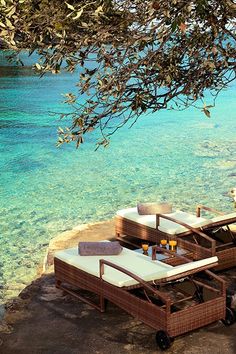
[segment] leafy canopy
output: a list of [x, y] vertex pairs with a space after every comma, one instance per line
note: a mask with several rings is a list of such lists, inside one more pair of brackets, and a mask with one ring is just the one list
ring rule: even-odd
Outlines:
[[[78, 94], [67, 93], [66, 101], [71, 107], [70, 113], [62, 114], [62, 116], [71, 119], [71, 128], [59, 129], [59, 143], [75, 141], [78, 147], [88, 132], [99, 128], [102, 136], [98, 143], [106, 146], [112, 134], [120, 127], [129, 121], [132, 125], [142, 113], [147, 111], [154, 112], [164, 109], [184, 109], [192, 105], [197, 106], [197, 100], [203, 100], [205, 90], [209, 90], [213, 96], [213, 102], [218, 93], [235, 79], [235, 24], [236, 4], [230, 0], [197, 0], [193, 1], [173, 0], [83, 0], [79, 1], [71, 0], [0, 0], [0, 36], [2, 45], [17, 51], [27, 47], [31, 53], [37, 51], [42, 58], [36, 65], [36, 69], [42, 74], [49, 71], [57, 74], [66, 62], [66, 70], [73, 72], [78, 66], [81, 68], [78, 80]], [[209, 106], [204, 105], [200, 107], [206, 115], [210, 116]]]

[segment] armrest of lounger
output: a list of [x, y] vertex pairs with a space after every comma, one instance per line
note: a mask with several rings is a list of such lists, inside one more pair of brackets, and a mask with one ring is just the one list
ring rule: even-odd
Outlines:
[[160, 218], [163, 218], [171, 221], [183, 226], [189, 230], [205, 239], [211, 244], [211, 247], [212, 255], [215, 255], [216, 251], [216, 241], [205, 234], [198, 229], [191, 226], [181, 221], [168, 216], [164, 214], [156, 214], [156, 225], [157, 229], [160, 221]]
[[222, 277], [217, 275], [211, 271], [209, 270], [205, 270], [206, 274], [217, 281], [220, 285], [221, 290], [221, 294], [224, 296], [226, 296], [226, 282]]
[[222, 215], [226, 214], [222, 212], [212, 208], [199, 204], [198, 206], [197, 204], [196, 211], [196, 216], [199, 217], [201, 216], [201, 210], [204, 210], [215, 213], [219, 215]]
[[100, 259], [99, 264], [100, 274], [100, 278], [102, 282], [103, 280], [102, 276], [104, 275], [104, 265], [110, 266], [111, 267], [129, 276], [135, 280], [145, 288], [143, 289], [150, 291], [155, 295], [161, 299], [166, 305], [166, 308], [169, 313], [170, 311], [171, 303], [171, 299], [164, 294], [160, 292], [156, 289], [154, 288], [138, 276], [134, 274], [128, 270], [118, 265], [106, 260], [102, 259]]

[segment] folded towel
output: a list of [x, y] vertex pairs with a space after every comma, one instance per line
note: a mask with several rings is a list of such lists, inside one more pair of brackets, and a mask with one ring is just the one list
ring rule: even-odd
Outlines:
[[139, 215], [150, 215], [170, 213], [172, 212], [172, 205], [168, 203], [162, 202], [164, 203], [138, 203], [137, 206], [137, 210]]
[[79, 242], [79, 254], [82, 256], [101, 255], [116, 255], [120, 254], [123, 248], [122, 247], [117, 240], [113, 242]]

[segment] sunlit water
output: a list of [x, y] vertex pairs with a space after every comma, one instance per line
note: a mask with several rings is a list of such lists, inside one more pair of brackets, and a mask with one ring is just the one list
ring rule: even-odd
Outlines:
[[109, 149], [102, 148], [95, 152], [95, 140], [91, 139], [78, 150], [71, 146], [56, 148], [57, 128], [61, 123], [50, 112], [60, 112], [65, 110], [61, 93], [70, 92], [76, 80], [76, 75], [64, 74], [57, 76], [48, 76], [40, 79], [34, 75], [31, 69], [4, 68], [0, 67], [0, 151], [1, 184], [0, 199], [1, 206], [0, 217], [0, 303], [16, 294], [36, 275], [36, 268], [44, 253], [50, 239], [60, 232], [71, 228], [78, 224], [95, 222], [112, 218], [118, 209], [136, 205], [140, 201], [169, 201], [177, 208], [194, 211], [196, 204], [200, 203], [227, 211], [233, 211], [233, 203], [228, 194], [229, 190], [236, 185], [236, 138], [236, 111], [235, 86], [223, 92], [218, 99], [217, 106], [212, 112], [212, 118], [208, 119], [199, 110], [191, 109], [182, 112], [166, 111], [143, 117], [132, 129], [124, 128], [114, 135]]

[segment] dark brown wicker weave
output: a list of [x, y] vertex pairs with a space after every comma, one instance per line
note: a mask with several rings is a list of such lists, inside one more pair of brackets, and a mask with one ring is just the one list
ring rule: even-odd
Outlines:
[[[201, 278], [197, 278], [196, 272], [208, 268], [203, 267], [166, 279], [162, 279], [151, 284], [143, 281], [142, 279], [123, 268], [104, 260], [100, 260], [100, 278], [96, 277], [85, 272], [56, 258], [54, 259], [55, 269], [56, 286], [70, 294], [89, 304], [102, 312], [106, 311], [104, 301], [108, 300], [154, 329], [158, 331], [156, 336], [157, 344], [163, 349], [167, 349], [170, 345], [173, 337], [177, 336], [182, 334], [204, 326], [220, 319], [225, 319], [226, 313], [226, 294], [225, 283], [221, 278], [206, 270], [208, 278], [207, 282]], [[114, 268], [128, 275], [137, 281], [137, 285], [123, 288], [117, 287], [103, 280], [102, 276], [104, 273], [104, 264]], [[99, 296], [99, 304], [96, 304], [78, 294], [78, 292], [67, 288], [66, 284], [95, 293]], [[172, 281], [170, 291], [168, 288], [169, 281]], [[180, 282], [176, 280], [182, 279], [186, 279]]]
[[[188, 231], [176, 235], [179, 247], [183, 248], [191, 252], [194, 260], [205, 258], [216, 255], [219, 260], [218, 266], [214, 270], [221, 270], [236, 266], [236, 237], [235, 233], [231, 231], [228, 225], [236, 222], [236, 217], [225, 220], [210, 223], [206, 226], [201, 227], [201, 229], [192, 227], [180, 221], [163, 214], [156, 214], [156, 228], [152, 228], [118, 215], [115, 217], [115, 227], [116, 237], [119, 241], [126, 242], [126, 236], [134, 237], [135, 238], [152, 242], [160, 245], [160, 240], [164, 238], [169, 239], [173, 238], [173, 235], [162, 232], [158, 228], [160, 217], [174, 222], [187, 228]], [[223, 238], [218, 239], [214, 231], [224, 226], [227, 227], [227, 235], [228, 239], [227, 243]], [[222, 216], [223, 213], [201, 205], [197, 205], [197, 216], [200, 216], [201, 209], [217, 213]]]

